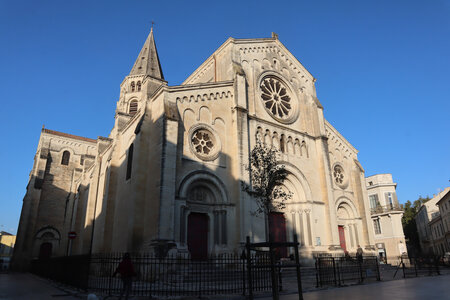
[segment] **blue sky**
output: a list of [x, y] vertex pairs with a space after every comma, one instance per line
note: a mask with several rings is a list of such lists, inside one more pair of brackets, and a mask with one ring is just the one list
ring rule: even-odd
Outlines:
[[316, 78], [317, 95], [325, 110], [325, 116], [359, 151], [359, 159], [368, 175], [392, 172], [400, 202], [436, 193], [450, 184], [450, 0], [416, 1], [232, 1], [136, 1], [0, 1], [0, 89], [2, 113], [1, 123], [2, 131], [0, 154], [3, 159], [0, 175], [0, 229], [16, 233], [23, 198], [42, 126], [51, 129], [88, 137], [107, 136], [114, 123], [115, 106], [119, 96], [119, 85], [130, 70], [150, 29], [151, 20], [155, 21], [155, 36], [164, 74], [170, 85], [178, 85], [230, 36], [237, 38], [270, 37], [272, 31], [278, 33], [280, 40]]

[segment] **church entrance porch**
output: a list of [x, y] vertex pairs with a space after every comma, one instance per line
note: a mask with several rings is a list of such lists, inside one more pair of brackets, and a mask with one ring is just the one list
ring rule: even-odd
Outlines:
[[187, 245], [192, 259], [206, 259], [208, 252], [208, 215], [204, 213], [195, 213], [193, 212], [189, 214], [188, 219]]

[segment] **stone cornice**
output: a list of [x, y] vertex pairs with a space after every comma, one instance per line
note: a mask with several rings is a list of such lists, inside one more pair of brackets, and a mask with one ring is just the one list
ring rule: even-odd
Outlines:
[[234, 80], [230, 80], [228, 81], [211, 82], [207, 83], [199, 83], [189, 84], [174, 86], [169, 86], [167, 87], [168, 91], [173, 92], [185, 91], [189, 90], [200, 89], [212, 88], [221, 87], [226, 87], [233, 86], [234, 84]]
[[326, 119], [325, 122], [325, 129], [330, 131], [331, 132], [345, 144], [349, 149], [353, 151], [357, 154], [358, 152], [358, 150], [348, 141], [332, 126]]
[[61, 132], [47, 129], [43, 128], [42, 131], [42, 133], [44, 133], [61, 137], [74, 139], [78, 141], [82, 141], [92, 143], [97, 143], [97, 140], [79, 136], [74, 135]]

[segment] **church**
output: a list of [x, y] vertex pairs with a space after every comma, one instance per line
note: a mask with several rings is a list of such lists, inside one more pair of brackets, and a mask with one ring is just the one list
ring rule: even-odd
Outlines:
[[266, 215], [256, 214], [257, 204], [242, 188], [242, 182], [251, 184], [248, 170], [250, 153], [258, 141], [278, 151], [278, 159], [289, 173], [282, 187], [292, 194], [282, 210], [271, 212], [269, 216], [277, 228], [277, 241], [292, 241], [294, 233], [299, 237], [301, 257], [307, 260], [319, 253], [355, 252], [359, 244], [367, 254], [374, 250], [374, 237], [367, 197], [364, 170], [358, 160], [356, 149], [324, 118], [323, 107], [316, 96], [315, 79], [285, 47], [274, 32], [270, 38], [241, 39], [229, 38], [180, 85], [170, 87], [164, 77], [152, 29], [129, 73], [121, 84], [113, 127], [108, 136], [91, 139], [43, 128], [40, 137], [23, 204], [14, 256], [16, 268], [27, 268], [31, 259], [92, 253], [154, 251], [158, 247], [200, 258], [223, 253], [240, 253], [248, 235], [253, 242], [266, 241]]

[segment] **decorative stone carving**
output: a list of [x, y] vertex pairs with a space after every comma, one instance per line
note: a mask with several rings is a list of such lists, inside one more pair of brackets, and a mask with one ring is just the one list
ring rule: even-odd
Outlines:
[[213, 160], [217, 158], [221, 149], [221, 145], [219, 137], [211, 127], [205, 124], [199, 124], [191, 128], [189, 132], [191, 150], [196, 156], [202, 160], [209, 161]]
[[262, 101], [266, 110], [273, 118], [282, 123], [290, 123], [294, 121], [297, 115], [296, 110], [297, 106], [290, 90], [284, 82], [279, 78], [273, 75], [268, 75], [263, 77], [260, 84], [261, 98]]
[[348, 179], [345, 172], [343, 167], [339, 164], [335, 164], [333, 168], [333, 179], [336, 184], [337, 185], [343, 189], [347, 187], [348, 183]]

